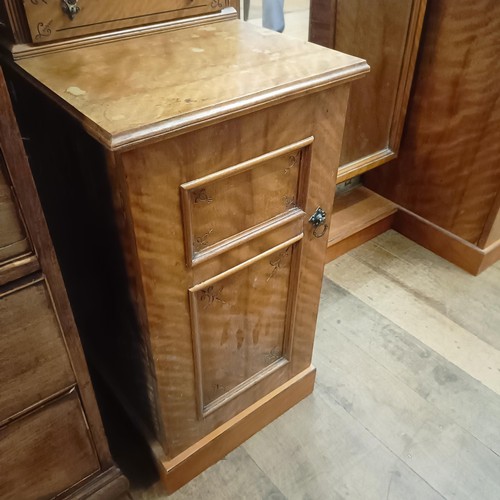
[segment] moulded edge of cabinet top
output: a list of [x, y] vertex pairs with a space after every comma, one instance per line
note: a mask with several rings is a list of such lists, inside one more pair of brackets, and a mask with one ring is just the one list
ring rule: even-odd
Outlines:
[[112, 150], [127, 148], [177, 134], [294, 97], [355, 79], [370, 71], [367, 63], [362, 59], [295, 39], [236, 20], [195, 27], [38, 56], [16, 62], [40, 87], [78, 119], [92, 136]]

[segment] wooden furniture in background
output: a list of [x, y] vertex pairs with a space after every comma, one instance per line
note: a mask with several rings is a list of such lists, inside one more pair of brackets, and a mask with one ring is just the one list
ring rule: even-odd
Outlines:
[[387, 162], [397, 155], [404, 123], [426, 4], [426, 0], [311, 0], [311, 6], [309, 38], [312, 42], [366, 59], [371, 69], [369, 76], [352, 85], [337, 182], [342, 182]]
[[499, 37], [500, 27], [500, 3], [493, 0], [482, 0], [474, 2], [447, 0], [443, 1], [429, 0], [412, 98], [409, 109], [405, 133], [398, 159], [364, 178], [367, 186], [402, 207], [396, 220], [396, 230], [475, 275], [500, 257], [500, 81]]
[[392, 202], [360, 185], [346, 192], [337, 193], [332, 214], [328, 240], [328, 247], [325, 262], [329, 262], [391, 228], [394, 222], [397, 206]]
[[[383, 164], [397, 156], [403, 128], [426, 4], [425, 0], [311, 0], [310, 27], [309, 39], [313, 42], [364, 58], [370, 64], [371, 72], [366, 78], [353, 84], [348, 109], [337, 183], [345, 181]], [[345, 206], [335, 207], [332, 216], [329, 247], [335, 245], [327, 254], [328, 261], [354, 245], [359, 244], [387, 229], [388, 218], [384, 223], [375, 218], [372, 222], [373, 227], [367, 226], [364, 207], [367, 190], [363, 191], [357, 195], [353, 192], [345, 202], [351, 207], [347, 212]], [[363, 235], [359, 234], [359, 227], [363, 227]], [[356, 207], [358, 200], [362, 205]], [[372, 199], [380, 199], [373, 195]]]
[[[78, 289], [99, 259], [111, 264], [101, 268], [104, 275], [124, 257], [128, 280], [112, 294], [116, 316], [108, 313], [104, 335], [88, 327], [88, 344], [101, 370], [148, 437], [168, 490], [175, 490], [312, 391], [315, 373], [311, 357], [327, 239], [327, 222], [316, 209], [322, 207], [330, 214], [350, 83], [368, 71], [365, 61], [274, 33], [234, 20], [23, 59], [11, 68], [18, 73], [16, 89], [25, 119], [44, 139], [32, 156], [45, 155], [47, 168], [36, 177], [45, 187], [49, 221], [57, 237], [62, 260], [73, 275], [68, 288], [74, 291], [76, 309], [92, 299], [78, 300]], [[79, 260], [65, 247], [79, 219], [86, 246], [96, 238], [100, 244]], [[86, 191], [81, 200], [48, 195], [62, 177], [78, 173], [74, 188]], [[56, 128], [38, 125], [28, 114], [34, 106], [46, 118], [57, 116]], [[94, 294], [120, 279], [101, 275], [91, 285]], [[127, 296], [133, 305], [135, 319], [119, 322], [126, 309]], [[104, 225], [113, 197], [115, 216]], [[118, 230], [122, 246], [109, 238]], [[317, 212], [317, 228], [308, 221]]]
[[181, 27], [187, 25], [194, 25], [210, 20], [225, 19], [228, 11], [239, 11], [239, 0], [217, 0], [206, 2], [199, 0], [149, 0], [108, 0], [104, 2], [97, 0], [29, 0], [0, 0], [0, 33], [3, 44], [18, 59], [35, 53], [65, 49], [72, 47], [104, 43], [117, 38], [127, 38], [141, 36], [150, 32], [161, 31], [167, 27]]
[[108, 448], [72, 314], [22, 144], [3, 76], [0, 69], [0, 381], [0, 495], [1, 499], [84, 498], [94, 495], [104, 498], [116, 498], [127, 489], [127, 481], [113, 464]]

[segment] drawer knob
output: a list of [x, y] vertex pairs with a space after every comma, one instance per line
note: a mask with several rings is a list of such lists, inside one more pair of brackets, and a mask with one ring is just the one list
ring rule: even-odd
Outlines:
[[80, 7], [76, 4], [78, 4], [78, 0], [62, 0], [61, 5], [63, 12], [72, 20], [74, 19], [76, 15], [80, 12]]
[[314, 227], [313, 234], [316, 238], [320, 238], [327, 232], [328, 226], [326, 223], [327, 218], [326, 213], [321, 207], [318, 207], [315, 212], [310, 218], [308, 222]]

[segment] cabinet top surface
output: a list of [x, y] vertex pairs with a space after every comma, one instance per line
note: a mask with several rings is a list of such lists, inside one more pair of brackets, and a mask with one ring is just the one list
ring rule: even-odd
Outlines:
[[128, 147], [215, 121], [286, 98], [354, 79], [367, 72], [369, 68], [364, 60], [266, 30], [238, 20], [233, 20], [213, 24], [41, 55], [23, 60], [16, 63], [49, 90], [50, 95], [81, 121], [89, 133], [110, 149]]

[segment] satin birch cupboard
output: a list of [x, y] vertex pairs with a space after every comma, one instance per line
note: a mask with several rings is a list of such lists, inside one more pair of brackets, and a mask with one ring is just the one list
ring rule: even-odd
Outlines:
[[[370, 69], [363, 60], [244, 24], [226, 11], [219, 20], [182, 29], [170, 28], [138, 37], [94, 43], [69, 50], [44, 50], [10, 64], [21, 101], [37, 104], [46, 117], [55, 112], [65, 124], [45, 135], [37, 155], [53, 160], [41, 177], [54, 231], [62, 233], [72, 225], [65, 214], [79, 211], [69, 199], [61, 205], [50, 194], [50, 175], [58, 176], [56, 145], [83, 153], [70, 168], [81, 173], [79, 188], [100, 196], [87, 195], [86, 223], [95, 231], [109, 215], [110, 231], [102, 230], [99, 251], [127, 278], [116, 294], [118, 314], [108, 316], [110, 327], [103, 336], [88, 331], [90, 350], [105, 376], [147, 436], [168, 490], [175, 490], [312, 391], [315, 373], [311, 358], [329, 223], [350, 83]], [[73, 269], [83, 265], [61, 247], [62, 260]], [[118, 320], [130, 301], [133, 320]], [[108, 200], [114, 214], [94, 209]]]

